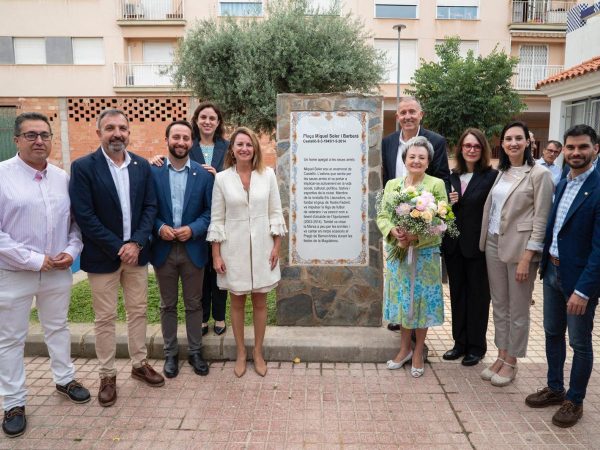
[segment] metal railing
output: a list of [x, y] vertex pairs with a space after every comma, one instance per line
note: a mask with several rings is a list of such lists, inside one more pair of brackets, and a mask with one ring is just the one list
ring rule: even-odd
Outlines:
[[184, 20], [184, 0], [118, 0], [118, 19], [129, 21], [153, 21]]
[[519, 64], [513, 77], [513, 86], [515, 90], [534, 91], [538, 82], [556, 74], [563, 70], [563, 66], [533, 65], [523, 65]]
[[168, 73], [172, 67], [172, 63], [166, 63], [162, 64], [156, 63], [152, 64], [140, 63], [114, 63], [114, 87], [170, 87], [174, 85], [172, 81], [171, 77]]
[[564, 0], [560, 1], [550, 0], [527, 0], [529, 1], [514, 0], [512, 3], [512, 23], [566, 24], [568, 11], [578, 3], [574, 0]]

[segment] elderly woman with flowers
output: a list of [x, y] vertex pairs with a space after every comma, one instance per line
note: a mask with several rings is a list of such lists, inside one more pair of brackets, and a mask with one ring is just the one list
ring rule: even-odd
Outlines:
[[[441, 236], [448, 226], [453, 227], [452, 217], [443, 180], [427, 175], [425, 171], [432, 160], [434, 152], [433, 147], [425, 137], [417, 136], [407, 142], [401, 153], [407, 172], [406, 177], [393, 179], [388, 182], [378, 205], [377, 224], [385, 240], [388, 257], [385, 290], [384, 319], [401, 324], [401, 349], [394, 359], [387, 361], [388, 370], [398, 369], [412, 359], [411, 375], [416, 378], [421, 377], [424, 371], [423, 347], [428, 328], [442, 324], [444, 307], [441, 276], [440, 255]], [[411, 348], [411, 332], [414, 328], [416, 335], [414, 352]]]

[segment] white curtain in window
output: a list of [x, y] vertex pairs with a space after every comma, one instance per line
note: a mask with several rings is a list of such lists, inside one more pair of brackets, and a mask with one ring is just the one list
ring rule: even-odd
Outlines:
[[15, 64], [46, 64], [46, 59], [45, 38], [13, 38], [15, 57]]
[[[479, 42], [471, 40], [467, 40], [463, 41], [460, 41], [459, 46], [459, 53], [461, 57], [465, 58], [467, 55], [469, 50], [473, 50], [474, 55], [476, 58], [479, 54]], [[443, 40], [436, 40], [436, 45], [441, 44], [445, 41]], [[436, 54], [435, 61], [440, 61]]]
[[[400, 51], [400, 79], [401, 83], [409, 83], [417, 67], [417, 40], [401, 40]], [[387, 70], [382, 81], [385, 83], [396, 83], [397, 79], [397, 61], [398, 57], [397, 52], [397, 40], [383, 39], [375, 39], [374, 45], [376, 49], [384, 51]]]
[[251, 1], [229, 0], [220, 0], [220, 15], [241, 16], [247, 16], [262, 15], [262, 1]]
[[103, 42], [103, 38], [72, 38], [73, 60], [73, 64], [102, 65], [105, 63], [104, 55]]
[[465, 6], [478, 7], [479, 5], [479, 0], [437, 0], [437, 6]]

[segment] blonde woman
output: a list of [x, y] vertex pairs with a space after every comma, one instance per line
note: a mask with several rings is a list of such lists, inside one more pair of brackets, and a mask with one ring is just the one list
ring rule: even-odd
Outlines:
[[230, 295], [232, 324], [237, 350], [234, 372], [237, 377], [244, 376], [247, 356], [244, 341], [244, 319], [246, 298], [249, 293], [252, 299], [255, 344], [253, 353], [254, 369], [260, 376], [266, 376], [267, 368], [263, 355], [263, 343], [267, 319], [266, 296], [275, 287], [280, 279], [279, 254], [281, 238], [287, 231], [282, 211], [276, 177], [273, 169], [264, 167], [260, 145], [255, 133], [248, 128], [240, 127], [231, 135], [229, 148], [225, 156], [224, 171], [217, 173], [213, 191], [211, 217], [207, 240], [212, 242], [213, 263], [219, 288], [228, 290]]

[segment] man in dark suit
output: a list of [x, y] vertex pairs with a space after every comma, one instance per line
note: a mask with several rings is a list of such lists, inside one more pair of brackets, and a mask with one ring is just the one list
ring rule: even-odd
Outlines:
[[[389, 180], [405, 176], [406, 172], [401, 156], [401, 149], [408, 140], [416, 136], [423, 136], [427, 138], [434, 148], [434, 157], [425, 173], [444, 180], [447, 191], [450, 191], [450, 174], [446, 146], [446, 141], [444, 137], [434, 132], [421, 127], [420, 123], [424, 115], [421, 105], [416, 98], [407, 96], [400, 99], [397, 109], [396, 117], [400, 130], [385, 137], [382, 141], [382, 177], [384, 186]], [[400, 329], [400, 324], [391, 323], [387, 325], [389, 330], [396, 331]], [[425, 346], [425, 360], [428, 350]]]
[[165, 355], [164, 374], [169, 378], [176, 377], [179, 371], [177, 333], [177, 317], [178, 285], [181, 278], [185, 315], [188, 344], [188, 361], [198, 375], [206, 376], [210, 370], [202, 357], [202, 298], [204, 267], [208, 259], [207, 247], [205, 238], [210, 222], [210, 210], [214, 177], [199, 164], [190, 160], [188, 155], [192, 144], [192, 126], [186, 121], [175, 121], [166, 128], [166, 141], [169, 152], [166, 163], [161, 167], [151, 167], [158, 204], [158, 211], [154, 226], [155, 239], [151, 248], [151, 261], [155, 268], [161, 299], [161, 321]]
[[127, 312], [128, 342], [129, 353], [133, 364], [131, 376], [155, 387], [164, 385], [164, 378], [148, 364], [146, 347], [147, 271], [150, 238], [156, 214], [156, 198], [149, 164], [146, 160], [126, 150], [129, 143], [129, 121], [123, 110], [107, 109], [100, 114], [97, 121], [97, 132], [101, 145], [96, 151], [75, 161], [72, 165], [69, 189], [73, 213], [82, 232], [84, 248], [81, 257], [81, 268], [88, 273], [95, 315], [96, 355], [99, 361], [101, 382], [98, 397], [100, 406], [112, 406], [117, 400], [115, 357], [116, 349], [115, 327], [119, 284], [123, 287], [125, 308]]
[[[567, 178], [559, 183], [556, 189], [553, 208], [547, 224], [544, 249], [540, 266], [540, 274], [543, 279], [544, 311], [544, 325], [546, 340], [546, 354], [548, 363], [547, 386], [528, 396], [525, 401], [528, 406], [536, 408], [557, 404], [562, 405], [552, 418], [553, 424], [560, 427], [574, 426], [583, 415], [583, 403], [593, 364], [592, 332], [594, 317], [600, 291], [600, 176], [593, 166], [593, 160], [599, 149], [598, 138], [593, 128], [586, 125], [576, 125], [565, 133], [563, 152], [566, 162], [571, 168]], [[565, 330], [569, 333], [569, 343], [574, 352], [570, 377], [569, 389], [565, 394], [563, 373], [566, 356]]]
[[401, 129], [385, 137], [382, 141], [382, 162], [383, 168], [382, 173], [384, 186], [391, 179], [402, 177], [406, 174], [400, 150], [407, 141], [416, 136], [424, 136], [429, 140], [434, 149], [434, 157], [426, 172], [427, 174], [444, 180], [448, 191], [450, 190], [450, 174], [446, 147], [447, 143], [444, 137], [434, 132], [421, 127], [420, 123], [424, 115], [421, 105], [415, 97], [401, 97], [395, 116]]

